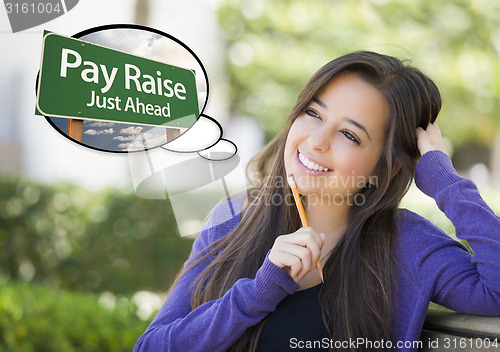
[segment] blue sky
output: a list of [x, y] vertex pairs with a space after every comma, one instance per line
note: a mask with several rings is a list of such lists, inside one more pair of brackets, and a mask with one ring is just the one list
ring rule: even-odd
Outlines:
[[[129, 147], [135, 147], [139, 148], [138, 141], [133, 141], [142, 133], [147, 142], [148, 146], [158, 146], [166, 143], [166, 135], [165, 128], [127, 124], [122, 124], [107, 122], [85, 120], [83, 130], [82, 143], [90, 147], [102, 150], [117, 152], [126, 152]], [[62, 134], [67, 135], [68, 119], [64, 118], [58, 118], [52, 117], [51, 120], [55, 126]]]

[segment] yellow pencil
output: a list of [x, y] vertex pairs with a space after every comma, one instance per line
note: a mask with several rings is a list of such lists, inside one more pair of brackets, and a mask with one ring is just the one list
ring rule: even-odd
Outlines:
[[[298, 190], [293, 174], [289, 174], [287, 179], [293, 195], [299, 214], [302, 224], [305, 227], [309, 227], [305, 213], [304, 208], [299, 195]], [[319, 258], [315, 266], [318, 268], [318, 271], [322, 282], [324, 283], [323, 275], [322, 271], [321, 262]]]

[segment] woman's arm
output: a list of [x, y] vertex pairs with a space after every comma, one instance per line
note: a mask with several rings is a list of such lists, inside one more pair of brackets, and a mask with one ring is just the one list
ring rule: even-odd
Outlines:
[[[434, 301], [459, 312], [472, 314], [491, 315], [496, 316], [500, 314], [500, 219], [483, 200], [473, 182], [457, 175], [449, 158], [440, 148], [430, 148], [422, 156], [417, 165], [415, 179], [417, 186], [426, 194], [434, 198], [438, 206], [452, 222], [456, 230], [456, 237], [467, 241], [474, 253], [472, 256], [464, 247], [445, 238], [431, 227], [422, 225], [416, 239], [419, 254], [415, 264], [422, 282], [427, 283], [426, 288]], [[419, 137], [419, 148], [421, 152], [426, 146], [439, 144], [440, 134], [438, 129], [432, 128], [425, 136], [420, 130]]]
[[[225, 351], [240, 337], [247, 328], [257, 323], [273, 310], [282, 299], [296, 290], [298, 286], [285, 271], [272, 263], [267, 256], [265, 260], [254, 279], [240, 279], [226, 293], [222, 298], [207, 302], [191, 311], [190, 300], [192, 292], [191, 284], [196, 276], [208, 265], [211, 259], [208, 258], [189, 270], [180, 278], [172, 289], [164, 305], [146, 331], [137, 342], [134, 351]], [[206, 226], [194, 243], [192, 252], [185, 266], [200, 255], [212, 242], [231, 231], [233, 226], [228, 222], [215, 226]], [[214, 222], [210, 219], [218, 216], [216, 207], [208, 222]]]

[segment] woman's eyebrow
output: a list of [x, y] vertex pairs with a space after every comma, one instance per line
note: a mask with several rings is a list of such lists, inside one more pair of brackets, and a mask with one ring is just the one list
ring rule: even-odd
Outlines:
[[316, 98], [313, 98], [312, 100], [323, 108], [326, 109], [327, 109], [326, 105], [320, 100]]
[[345, 115], [344, 120], [345, 120], [353, 125], [357, 127], [365, 132], [369, 140], [371, 141], [370, 135], [369, 134], [366, 128], [362, 125], [356, 121], [346, 116]]
[[[346, 116], [345, 115], [344, 120], [355, 126], [365, 132], [369, 140], [371, 141], [370, 135], [369, 134], [367, 130], [363, 125], [352, 119]], [[328, 110], [327, 106], [322, 101], [317, 98], [313, 98], [312, 100], [320, 106], [325, 109]]]

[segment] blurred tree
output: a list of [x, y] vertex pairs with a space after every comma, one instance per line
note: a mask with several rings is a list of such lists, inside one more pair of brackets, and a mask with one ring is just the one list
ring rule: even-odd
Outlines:
[[218, 10], [218, 18], [228, 45], [227, 71], [230, 81], [232, 111], [234, 115], [245, 115], [255, 117], [263, 123], [269, 140], [281, 127], [296, 99], [297, 95], [310, 76], [326, 62], [348, 52], [367, 49], [407, 59], [428, 74], [441, 89], [444, 105], [438, 121], [455, 146], [471, 140], [491, 146], [500, 125], [500, 98], [498, 94], [500, 86], [500, 70], [498, 63], [500, 52], [500, 3], [496, 0], [460, 0], [444, 1], [422, 0], [410, 2], [403, 0], [333, 0], [317, 1], [289, 0], [272, 1], [258, 0], [225, 0]]

